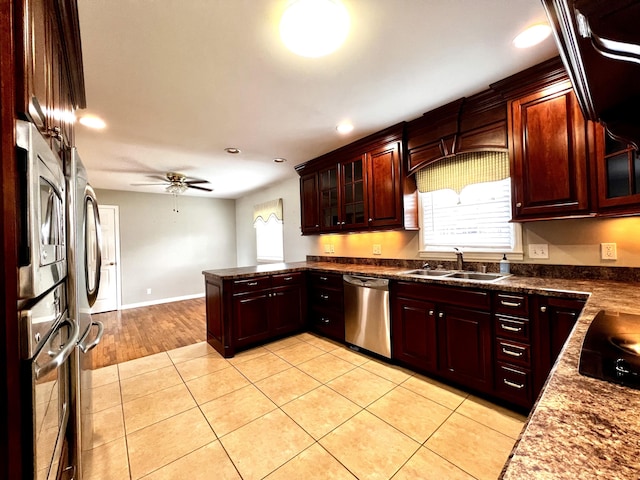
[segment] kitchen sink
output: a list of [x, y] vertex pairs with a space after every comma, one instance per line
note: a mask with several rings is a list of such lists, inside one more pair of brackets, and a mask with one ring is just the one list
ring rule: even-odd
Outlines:
[[413, 270], [402, 273], [408, 275], [429, 276], [436, 277], [440, 277], [449, 275], [453, 272], [445, 270], [434, 270], [420, 269], [416, 269], [418, 270]]
[[473, 280], [491, 281], [507, 277], [508, 275], [496, 273], [469, 272], [456, 272], [448, 275], [447, 278], [453, 278]]

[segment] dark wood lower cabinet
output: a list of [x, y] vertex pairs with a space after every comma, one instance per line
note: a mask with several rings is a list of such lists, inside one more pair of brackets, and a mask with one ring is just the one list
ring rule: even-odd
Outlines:
[[344, 305], [344, 291], [342, 275], [317, 272], [309, 272], [308, 280], [309, 328], [313, 331], [337, 341], [344, 342], [345, 338]]
[[437, 342], [436, 309], [435, 303], [399, 297], [395, 301], [393, 306], [392, 337], [393, 358], [415, 368], [430, 372], [436, 372], [438, 366], [437, 357], [438, 347]]
[[304, 329], [306, 322], [306, 276], [304, 272], [295, 272], [290, 274], [261, 276], [238, 280], [223, 280], [218, 277], [205, 275], [206, 295], [207, 341], [226, 358], [233, 357], [237, 350], [256, 345]]
[[446, 377], [460, 384], [486, 392], [491, 390], [492, 386], [491, 322], [491, 313], [487, 312], [465, 309], [445, 305], [440, 307], [437, 316], [438, 323], [440, 368], [440, 373]]

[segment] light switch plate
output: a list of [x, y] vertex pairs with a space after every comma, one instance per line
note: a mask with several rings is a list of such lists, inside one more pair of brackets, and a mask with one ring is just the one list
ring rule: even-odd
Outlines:
[[617, 260], [617, 243], [601, 243], [601, 260]]
[[335, 249], [334, 244], [330, 244], [329, 246], [330, 248], [330, 252], [328, 253], [335, 253]]
[[373, 247], [373, 254], [376, 255], [381, 255], [381, 245], [379, 244], [374, 244]]
[[529, 258], [548, 259], [549, 257], [548, 244], [530, 244], [528, 248], [529, 248]]
[[331, 253], [331, 245], [329, 244], [324, 244], [324, 253]]

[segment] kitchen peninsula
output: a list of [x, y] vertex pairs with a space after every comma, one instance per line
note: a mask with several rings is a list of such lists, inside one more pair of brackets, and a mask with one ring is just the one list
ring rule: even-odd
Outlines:
[[[288, 264], [281, 264], [203, 271], [207, 288], [207, 313], [208, 325], [213, 313], [221, 313], [223, 297], [210, 296], [210, 284], [238, 281], [255, 281], [255, 277], [290, 276], [295, 273], [303, 275], [307, 272], [361, 275], [387, 278], [394, 282], [414, 282], [426, 285], [443, 285], [462, 288], [546, 297], [561, 297], [587, 301], [531, 412], [527, 423], [502, 474], [503, 479], [540, 478], [592, 478], [599, 475], [605, 478], [636, 478], [640, 471], [640, 427], [637, 413], [640, 409], [640, 391], [583, 376], [577, 372], [581, 346], [589, 325], [597, 313], [602, 309], [627, 313], [638, 313], [638, 284], [605, 280], [583, 280], [513, 276], [489, 283], [455, 279], [410, 278], [405, 274], [407, 266], [399, 267], [320, 262], [299, 262]], [[226, 325], [226, 333], [231, 334], [231, 325]], [[209, 343], [215, 344], [208, 333]], [[304, 322], [299, 328], [305, 328]]]

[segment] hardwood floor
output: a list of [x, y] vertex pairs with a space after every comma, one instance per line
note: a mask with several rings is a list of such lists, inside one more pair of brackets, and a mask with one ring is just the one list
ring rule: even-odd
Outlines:
[[93, 319], [103, 322], [105, 329], [102, 340], [94, 349], [91, 356], [92, 368], [99, 368], [188, 345], [206, 340], [205, 298], [182, 301], [92, 315]]

